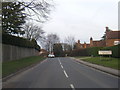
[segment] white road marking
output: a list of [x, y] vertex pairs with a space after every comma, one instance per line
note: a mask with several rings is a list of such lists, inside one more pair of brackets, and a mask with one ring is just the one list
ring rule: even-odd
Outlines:
[[70, 84], [70, 87], [74, 90], [75, 90], [74, 86], [72, 85], [74, 84]]
[[58, 59], [58, 60], [60, 64], [61, 66], [62, 64], [59, 58]]
[[68, 76], [65, 70], [64, 69], [64, 73], [67, 78], [68, 78]]
[[61, 65], [62, 70], [63, 68], [63, 66]]

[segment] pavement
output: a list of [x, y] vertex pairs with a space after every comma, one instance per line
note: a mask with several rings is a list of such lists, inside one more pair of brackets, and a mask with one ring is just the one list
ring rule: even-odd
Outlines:
[[118, 88], [118, 77], [110, 74], [104, 73], [100, 71], [93, 68], [87, 66], [83, 64], [76, 62], [75, 59], [70, 58], [66, 57], [57, 57], [55, 58], [48, 58], [41, 63], [39, 63], [36, 65], [27, 70], [24, 71], [8, 79], [7, 81], [3, 82], [3, 88], [70, 88], [73, 90], [77, 89], [78, 88]]
[[108, 67], [101, 66], [96, 64], [91, 64], [93, 63], [86, 62], [82, 60], [74, 58], [75, 57], [69, 57], [77, 61], [78, 62], [88, 66], [99, 70], [113, 75], [118, 76], [120, 77], [120, 70], [113, 69]]

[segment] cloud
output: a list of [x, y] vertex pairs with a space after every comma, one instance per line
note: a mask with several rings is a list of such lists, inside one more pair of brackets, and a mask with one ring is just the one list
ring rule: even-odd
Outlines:
[[56, 7], [55, 12], [52, 13], [51, 16], [52, 19], [44, 25], [44, 30], [49, 33], [52, 32], [58, 33], [63, 40], [65, 37], [70, 35], [75, 36], [76, 40], [79, 39], [81, 39], [82, 42], [86, 41], [88, 42], [90, 37], [92, 36], [95, 39], [101, 39], [101, 38], [105, 31], [105, 27], [108, 26], [111, 28], [109, 29], [117, 30], [118, 24], [118, 10], [117, 4], [118, 6], [118, 0], [83, 0], [54, 0], [56, 4]]

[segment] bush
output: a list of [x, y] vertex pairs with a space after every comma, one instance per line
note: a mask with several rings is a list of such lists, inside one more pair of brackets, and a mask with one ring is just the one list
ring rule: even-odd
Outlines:
[[120, 54], [119, 56], [120, 52], [120, 45], [115, 45], [117, 46], [107, 47], [102, 48], [102, 50], [111, 50], [112, 52], [112, 57], [120, 58]]
[[87, 49], [74, 49], [70, 54], [70, 56], [88, 56], [89, 55], [87, 51]]
[[6, 34], [2, 34], [2, 43], [5, 44], [13, 45], [23, 47], [30, 48], [34, 48], [38, 50], [40, 50], [40, 46], [38, 46], [36, 41], [34, 40], [30, 41], [27, 39], [20, 37], [18, 37]]
[[90, 48], [86, 48], [89, 56], [99, 56], [98, 51], [102, 49], [102, 47], [92, 47]]
[[96, 56], [94, 57], [99, 56], [98, 51], [101, 50], [111, 50], [112, 52], [112, 57], [120, 58], [120, 54], [119, 56], [120, 52], [120, 45], [115, 45], [117, 46], [107, 47], [92, 47], [84, 49], [80, 49], [74, 50], [70, 53], [70, 56]]

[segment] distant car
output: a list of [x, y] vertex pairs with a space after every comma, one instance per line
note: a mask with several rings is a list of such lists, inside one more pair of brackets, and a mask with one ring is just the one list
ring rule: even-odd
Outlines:
[[50, 58], [54, 58], [56, 56], [52, 54], [49, 54], [48, 57]]

